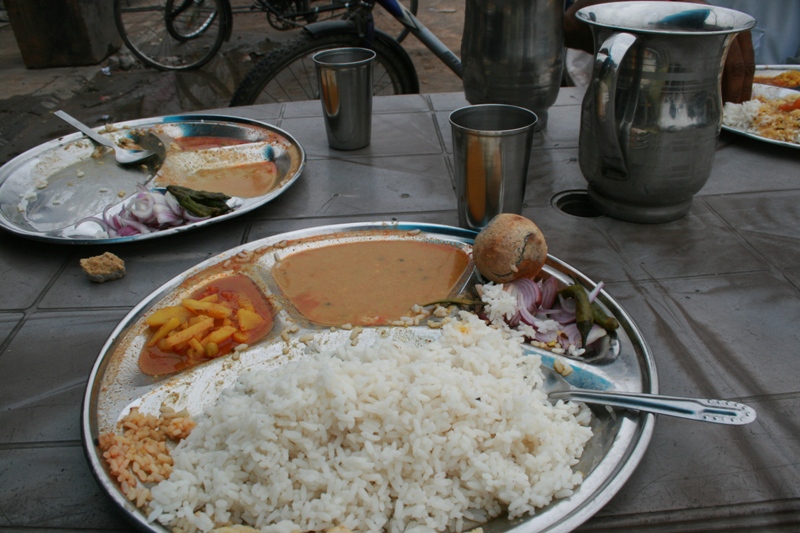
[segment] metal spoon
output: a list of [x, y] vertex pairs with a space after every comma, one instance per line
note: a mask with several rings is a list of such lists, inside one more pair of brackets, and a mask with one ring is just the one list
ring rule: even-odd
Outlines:
[[724, 400], [683, 398], [648, 394], [589, 390], [576, 388], [566, 381], [563, 376], [553, 369], [542, 364], [544, 379], [543, 389], [552, 403], [558, 400], [573, 400], [586, 403], [606, 405], [714, 423], [736, 425], [748, 424], [756, 419], [756, 411], [744, 404]]
[[155, 152], [148, 150], [132, 150], [121, 148], [113, 141], [99, 134], [63, 111], [57, 110], [54, 114], [74, 127], [86, 135], [95, 142], [114, 149], [117, 162], [121, 164], [131, 164], [140, 162], [152, 156]]

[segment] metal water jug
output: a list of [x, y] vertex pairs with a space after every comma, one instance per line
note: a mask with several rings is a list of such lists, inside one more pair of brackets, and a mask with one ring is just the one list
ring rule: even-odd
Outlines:
[[600, 211], [612, 217], [633, 222], [658, 223], [678, 219], [688, 212], [694, 195], [703, 187], [710, 175], [722, 118], [721, 77], [727, 51], [735, 33], [751, 28], [756, 22], [750, 15], [728, 9], [690, 3], [656, 2], [618, 2], [593, 6], [578, 11], [577, 18], [591, 25], [595, 40], [595, 62], [591, 81], [583, 100], [579, 144], [580, 168], [588, 183], [589, 197]]
[[537, 130], [545, 127], [549, 109], [557, 97], [562, 78], [564, 47], [563, 22], [564, 14], [564, 0], [466, 0], [465, 17], [461, 49], [464, 88], [466, 98], [471, 104], [498, 103], [520, 106], [533, 111], [538, 117]]

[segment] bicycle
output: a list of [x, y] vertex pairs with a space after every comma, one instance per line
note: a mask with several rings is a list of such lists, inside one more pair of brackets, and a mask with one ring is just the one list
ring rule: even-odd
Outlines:
[[373, 95], [414, 94], [419, 92], [419, 80], [412, 60], [398, 41], [374, 26], [373, 11], [376, 2], [415, 36], [449, 68], [461, 78], [461, 60], [406, 8], [396, 0], [360, 0], [357, 4], [347, 12], [342, 20], [308, 24], [296, 39], [273, 51], [255, 65], [237, 88], [229, 105], [233, 106], [315, 99], [319, 97], [315, 68], [312, 57], [317, 52], [331, 48], [359, 46], [369, 48], [377, 52], [373, 67]]
[[[277, 30], [286, 31], [319, 21], [321, 17], [332, 19], [343, 15], [349, 10], [349, 3], [342, 0], [329, 0], [321, 5], [310, 6], [311, 0], [252, 0], [252, 4], [233, 7], [230, 0], [114, 0], [114, 15], [117, 28], [128, 49], [146, 65], [161, 70], [188, 70], [197, 69], [207, 64], [219, 51], [223, 43], [231, 38], [233, 27], [233, 15], [256, 11], [265, 13], [268, 23]], [[410, 10], [415, 14], [418, 0], [410, 0]], [[406, 28], [396, 37], [400, 41], [408, 34]]]

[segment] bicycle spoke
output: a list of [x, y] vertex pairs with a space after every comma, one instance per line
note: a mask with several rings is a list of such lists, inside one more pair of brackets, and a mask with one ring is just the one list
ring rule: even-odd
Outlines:
[[145, 63], [156, 68], [178, 70], [198, 67], [210, 60], [220, 47], [224, 37], [224, 23], [221, 13], [222, 0], [115, 0], [115, 14], [118, 28], [130, 50]]

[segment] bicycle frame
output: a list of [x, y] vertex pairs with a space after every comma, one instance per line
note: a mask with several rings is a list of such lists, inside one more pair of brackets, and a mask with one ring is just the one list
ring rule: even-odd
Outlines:
[[[458, 76], [462, 78], [462, 67], [461, 60], [437, 37], [423, 24], [404, 6], [396, 0], [377, 0], [377, 3], [382, 7], [414, 35], [435, 55], [449, 68]], [[376, 0], [360, 0], [361, 5], [365, 8], [371, 10]], [[370, 15], [368, 23], [372, 25], [372, 19]]]
[[299, 28], [305, 25], [294, 21], [297, 19], [303, 19], [313, 15], [321, 14], [339, 11], [346, 11], [350, 9], [351, 2], [332, 2], [322, 6], [316, 6], [306, 11], [290, 13], [285, 13], [275, 8], [269, 0], [255, 0], [251, 7], [234, 9], [233, 13], [247, 13], [256, 10], [260, 10], [269, 13], [282, 20]]

